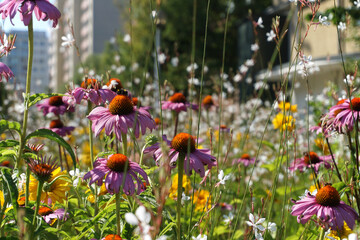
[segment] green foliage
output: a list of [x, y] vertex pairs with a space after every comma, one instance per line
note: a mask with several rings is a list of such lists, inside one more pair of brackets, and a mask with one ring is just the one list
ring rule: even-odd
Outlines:
[[0, 134], [8, 130], [10, 131], [11, 130], [15, 130], [20, 136], [21, 134], [21, 127], [20, 123], [13, 121], [9, 121], [2, 119], [4, 120], [0, 120]]
[[49, 98], [55, 96], [64, 96], [64, 94], [54, 93], [47, 94], [43, 93], [38, 93], [34, 94], [29, 97], [29, 101], [28, 106], [30, 107], [34, 105], [40, 101], [44, 99]]

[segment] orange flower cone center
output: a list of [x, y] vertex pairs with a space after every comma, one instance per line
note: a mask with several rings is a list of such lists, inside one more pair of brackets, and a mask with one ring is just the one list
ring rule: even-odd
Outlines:
[[[336, 116], [343, 110], [339, 109], [334, 111], [334, 115]], [[345, 99], [341, 99], [343, 100], [338, 101], [336, 105], [339, 105], [345, 102]]]
[[176, 93], [170, 97], [169, 100], [170, 101], [174, 103], [185, 103], [186, 101], [186, 97], [181, 93]]
[[356, 111], [360, 111], [360, 98], [354, 98], [351, 100], [352, 108], [355, 112]]
[[[108, 159], [107, 164], [107, 166], [113, 171], [120, 173], [128, 170], [129, 168], [128, 158], [125, 155], [121, 154], [114, 154]], [[127, 168], [125, 168], [126, 166], [127, 164]]]
[[194, 152], [195, 150], [195, 138], [189, 134], [187, 133], [180, 133], [176, 135], [171, 142], [171, 147], [177, 151], [181, 153], [187, 153], [189, 144], [190, 144], [190, 152]]
[[109, 110], [111, 114], [116, 115], [126, 115], [132, 113], [134, 110], [134, 106], [132, 100], [128, 97], [124, 95], [118, 95], [114, 97], [114, 99], [110, 102], [109, 106]]
[[54, 213], [52, 212], [54, 211], [49, 208], [44, 206], [40, 206], [42, 207], [39, 207], [38, 214], [41, 216], [45, 216], [49, 214]]
[[244, 159], [250, 160], [250, 155], [246, 153], [242, 155], [241, 158]]
[[62, 122], [60, 121], [62, 120], [52, 120], [50, 123], [50, 128], [62, 128], [64, 126]]
[[53, 106], [59, 106], [63, 105], [62, 97], [60, 96], [52, 96], [54, 97], [50, 97], [49, 102], [50, 105]]
[[139, 103], [139, 106], [141, 106], [141, 102], [140, 101], [137, 97], [133, 97], [132, 100], [134, 106], [137, 106]]
[[156, 125], [159, 125], [161, 122], [162, 121], [158, 118], [155, 118], [154, 120]]
[[110, 85], [112, 81], [116, 81], [117, 83], [117, 84], [115, 87], [113, 84], [111, 90], [116, 92], [116, 91], [121, 89], [123, 88], [122, 84], [120, 80], [115, 78], [111, 78], [106, 84], [108, 86]]
[[306, 164], [315, 164], [320, 162], [320, 160], [317, 154], [316, 153], [311, 151], [310, 154], [306, 153], [305, 152], [304, 160]]
[[203, 102], [203, 106], [204, 105], [212, 106], [214, 103], [212, 97], [209, 95], [204, 98], [202, 104]]
[[321, 205], [324, 206], [330, 206], [334, 207], [340, 204], [340, 196], [338, 192], [335, 188], [330, 185], [326, 185], [320, 189], [316, 195], [316, 202]]
[[51, 177], [52, 173], [52, 167], [50, 165], [46, 164], [37, 164], [31, 169], [34, 174], [42, 179], [47, 180]]
[[119, 235], [111, 234], [109, 235], [108, 235], [103, 239], [106, 240], [122, 240], [122, 239]]
[[220, 125], [220, 129], [227, 129], [227, 126], [225, 125]]
[[8, 167], [10, 165], [10, 161], [6, 160], [2, 162], [1, 163], [0, 165], [6, 167]]
[[85, 89], [90, 88], [94, 88], [94, 85], [97, 84], [97, 80], [95, 79], [86, 79], [88, 80], [84, 80], [81, 84], [81, 87]]

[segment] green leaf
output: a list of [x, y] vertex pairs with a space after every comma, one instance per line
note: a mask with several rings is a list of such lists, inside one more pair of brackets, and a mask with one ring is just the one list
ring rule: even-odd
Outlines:
[[55, 96], [64, 96], [64, 94], [54, 93], [49, 94], [41, 93], [37, 93], [32, 95], [29, 97], [29, 102], [28, 107], [30, 107], [34, 105], [40, 101], [44, 99], [49, 98]]
[[13, 171], [11, 169], [7, 168], [1, 168], [1, 176], [3, 180], [3, 185], [4, 195], [9, 194], [10, 198], [11, 196], [11, 201], [14, 208], [15, 214], [15, 216], [17, 216], [18, 202], [17, 204], [18, 194], [18, 190], [16, 185], [12, 177], [11, 171]]
[[5, 157], [5, 156], [7, 157], [16, 156], [17, 152], [14, 150], [9, 149], [5, 149], [5, 150], [0, 151], [0, 155], [1, 157]]
[[176, 227], [176, 223], [175, 222], [171, 222], [160, 232], [159, 236], [165, 235], [166, 233], [172, 229], [172, 227]]
[[7, 130], [15, 130], [20, 136], [21, 134], [21, 126], [19, 122], [12, 121], [8, 121], [3, 119], [4, 120], [0, 120], [0, 134]]
[[76, 160], [75, 155], [70, 145], [60, 136], [54, 132], [48, 129], [39, 129], [31, 133], [27, 136], [25, 140], [27, 141], [32, 138], [37, 137], [41, 137], [49, 139], [54, 141], [61, 145], [67, 150], [71, 157], [72, 158], [74, 167], [76, 168]]
[[9, 140], [11, 139], [7, 140], [0, 141], [0, 147], [13, 147], [18, 145], [19, 143], [19, 142], [15, 140]]

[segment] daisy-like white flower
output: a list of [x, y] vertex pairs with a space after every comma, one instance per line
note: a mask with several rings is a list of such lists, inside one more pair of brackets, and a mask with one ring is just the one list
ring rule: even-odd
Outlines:
[[150, 230], [150, 226], [149, 224], [151, 220], [151, 213], [147, 212], [145, 207], [143, 206], [139, 206], [135, 212], [135, 214], [131, 213], [125, 213], [125, 218], [126, 222], [132, 225], [136, 225], [138, 226], [135, 230], [136, 232], [140, 234], [141, 238], [147, 240], [147, 239], [151, 240]]
[[354, 1], [354, 5], [358, 8], [360, 8], [360, 1]]
[[175, 111], [178, 113], [182, 111], [187, 111], [187, 108], [191, 108], [195, 110], [199, 109], [197, 108], [199, 107], [195, 104], [188, 103], [186, 100], [186, 97], [181, 93], [175, 93], [167, 100], [169, 101], [163, 101], [162, 104], [162, 109], [167, 109]]
[[33, 11], [38, 21], [42, 20], [43, 21], [52, 20], [53, 22], [52, 28], [55, 28], [61, 15], [60, 11], [53, 5], [47, 0], [30, 0], [32, 1], [24, 0], [4, 0], [0, 5], [0, 14], [2, 14], [2, 20], [9, 16], [12, 24], [12, 20], [18, 11], [20, 12], [20, 18], [23, 22], [25, 26], [28, 26], [32, 17]]
[[46, 223], [50, 224], [51, 225], [55, 223], [55, 220], [66, 220], [67, 217], [69, 217], [69, 213], [68, 212], [65, 216], [65, 209], [62, 208], [54, 210], [45, 206], [41, 206], [39, 209], [38, 213], [41, 217], [42, 216]]
[[75, 128], [76, 127], [68, 126], [70, 127], [64, 126], [64, 125], [61, 120], [57, 119], [58, 120], [53, 120], [50, 122], [49, 129], [54, 132], [61, 136], [63, 136], [70, 135], [71, 133]]
[[221, 184], [221, 185], [225, 185], [225, 182], [230, 179], [231, 175], [230, 174], [226, 175], [225, 175], [223, 170], [220, 170], [219, 175], [218, 173], [218, 178], [219, 182], [214, 186], [217, 187]]
[[274, 31], [272, 29], [270, 32], [266, 33], [267, 39], [268, 43], [269, 42], [273, 41], [276, 37], [276, 35]]
[[223, 215], [224, 220], [223, 221], [226, 225], [230, 224], [234, 217], [233, 213], [231, 212], [227, 215]]
[[62, 41], [61, 46], [68, 48], [74, 45], [75, 41], [75, 39], [74, 39], [72, 34], [68, 33], [66, 36], [63, 36], [61, 37]]
[[346, 23], [342, 22], [339, 22], [338, 29], [341, 31], [345, 31], [347, 27], [346, 28]]
[[251, 46], [251, 50], [255, 52], [259, 50], [259, 45], [255, 43], [256, 44], [252, 44]]
[[0, 83], [4, 77], [5, 78], [7, 82], [9, 79], [10, 78], [14, 77], [14, 75], [10, 68], [5, 64], [1, 62], [0, 63]]
[[207, 240], [207, 235], [204, 235], [200, 234], [196, 237], [192, 236], [192, 240]]
[[49, 113], [53, 113], [56, 115], [63, 115], [66, 111], [73, 112], [75, 111], [74, 107], [63, 101], [63, 97], [61, 96], [54, 96], [44, 100], [43, 102], [36, 105], [39, 111], [43, 111], [44, 116], [48, 115]]
[[261, 225], [265, 220], [265, 218], [260, 218], [257, 216], [255, 216], [251, 213], [249, 213], [249, 221], [246, 221], [247, 225], [253, 228], [253, 230], [255, 234], [256, 239], [262, 239], [262, 237], [259, 231], [261, 232], [265, 231], [265, 228]]
[[155, 123], [150, 114], [147, 110], [141, 107], [137, 108], [133, 103], [129, 96], [120, 94], [115, 97], [109, 104], [108, 108], [102, 107], [97, 107], [89, 113], [88, 118], [93, 122], [92, 129], [97, 137], [105, 127], [105, 133], [109, 136], [114, 131], [116, 136], [121, 142], [122, 137], [120, 136], [123, 134], [127, 134], [128, 129], [134, 129], [134, 133], [137, 138], [140, 136], [140, 127], [143, 136], [146, 132], [146, 128], [152, 130], [156, 127]]
[[78, 87], [71, 91], [69, 95], [63, 97], [63, 101], [67, 102], [68, 104], [73, 103], [80, 104], [82, 99], [89, 101], [90, 101], [96, 105], [99, 105], [105, 103], [106, 101], [110, 102], [116, 95], [116, 93], [108, 89], [101, 89], [100, 87], [100, 83], [95, 79], [87, 79], [82, 82], [80, 87]]
[[78, 186], [79, 180], [80, 182], [82, 177], [83, 178], [85, 174], [84, 172], [80, 172], [80, 171], [77, 167], [74, 172], [74, 170], [70, 170], [69, 173], [69, 174], [72, 178], [73, 180], [73, 184], [75, 188]]
[[[210, 155], [210, 149], [197, 149], [195, 146], [195, 138], [187, 133], [179, 133], [174, 137], [172, 141], [167, 140], [166, 136], [162, 136], [164, 141], [170, 148], [168, 154], [169, 163], [171, 168], [175, 168], [178, 159], [180, 154], [185, 156], [184, 168], [187, 175], [191, 175], [193, 169], [197, 173], [202, 177], [206, 176], [204, 166], [207, 165], [209, 169], [217, 165], [215, 156]], [[157, 143], [145, 149], [143, 153], [153, 153], [153, 156], [158, 166], [163, 153], [159, 143]], [[188, 145], [190, 142], [190, 152], [188, 157]]]
[[194, 64], [189, 64], [191, 65], [187, 66], [186, 70], [188, 71], [186, 72], [190, 72], [189, 73], [198, 69], [198, 67], [197, 63], [192, 63]]
[[233, 77], [234, 82], [239, 82], [243, 79], [241, 75], [242, 74], [237, 73], [234, 77], [234, 79]]
[[160, 64], [164, 64], [166, 61], [167, 57], [164, 53], [160, 53], [158, 56], [158, 61]]
[[347, 205], [342, 201], [340, 200], [340, 196], [337, 190], [329, 184], [327, 184], [319, 190], [315, 196], [308, 193], [307, 197], [297, 201], [292, 200], [295, 205], [292, 208], [291, 215], [296, 216], [298, 223], [306, 224], [310, 219], [313, 215], [317, 215], [317, 220], [321, 226], [329, 226], [333, 230], [341, 230], [344, 225], [344, 221], [352, 230], [358, 217], [359, 217], [356, 211], [351, 207]]
[[128, 34], [126, 34], [123, 39], [124, 42], [129, 43], [131, 40], [131, 36]]
[[273, 222], [269, 222], [267, 226], [267, 229], [272, 232], [276, 232], [277, 226], [276, 227], [276, 223]]
[[257, 26], [261, 28], [264, 28], [263, 21], [262, 17], [259, 17], [256, 23], [256, 27]]
[[325, 165], [323, 166], [328, 169], [331, 167], [331, 156], [319, 156], [314, 152], [310, 151], [310, 153], [304, 153], [304, 157], [296, 159], [293, 163], [290, 163], [290, 165], [289, 170], [293, 171], [298, 170], [302, 172], [306, 169], [310, 168], [314, 168], [315, 172], [319, 172], [318, 171], [321, 165]]
[[328, 26], [330, 25], [330, 22], [326, 21], [328, 20], [327, 16], [321, 16], [320, 14], [319, 18], [319, 22], [323, 25]]
[[173, 67], [177, 67], [179, 63], [179, 58], [178, 57], [175, 57], [171, 58], [171, 63]]
[[[83, 179], [85, 180], [90, 178], [90, 185], [95, 182], [100, 186], [105, 182], [105, 186], [109, 193], [119, 193], [121, 187], [124, 181], [123, 192], [127, 195], [133, 195], [137, 187], [137, 194], [139, 194], [145, 190], [145, 186], [137, 174], [141, 175], [148, 185], [149, 183], [147, 175], [143, 169], [135, 162], [129, 160], [125, 155], [121, 154], [113, 154], [105, 158], [99, 158], [95, 161], [94, 165], [94, 169], [85, 174]], [[137, 186], [135, 188], [134, 179], [137, 183]]]

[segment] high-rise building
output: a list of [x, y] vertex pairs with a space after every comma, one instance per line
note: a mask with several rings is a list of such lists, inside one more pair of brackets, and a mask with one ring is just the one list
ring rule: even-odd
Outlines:
[[[49, 77], [48, 54], [48, 44], [49, 46], [48, 38], [46, 32], [38, 31], [34, 31], [34, 50], [32, 70], [31, 89], [32, 92], [40, 93], [41, 92], [47, 92], [49, 84]], [[5, 64], [7, 64], [13, 72], [15, 76], [15, 80], [19, 87], [24, 89], [25, 87], [27, 72], [28, 50], [28, 31], [23, 31], [13, 30], [10, 34], [16, 34], [17, 36], [15, 44], [15, 47], [7, 57], [2, 58]]]
[[59, 22], [59, 27], [52, 32], [50, 40], [51, 45], [50, 50], [50, 60], [49, 58], [51, 81], [51, 87], [58, 91], [64, 89], [65, 85], [71, 82], [80, 64], [80, 59], [75, 48], [64, 49], [61, 45], [62, 41], [61, 38], [72, 32], [69, 23], [73, 25], [76, 42], [79, 48], [81, 60], [84, 61], [88, 57], [93, 54], [101, 53], [103, 51], [106, 41], [109, 41], [111, 37], [115, 36], [115, 33], [121, 31], [121, 26], [120, 11], [119, 7], [114, 0], [56, 0], [55, 4], [61, 12], [62, 16]]

